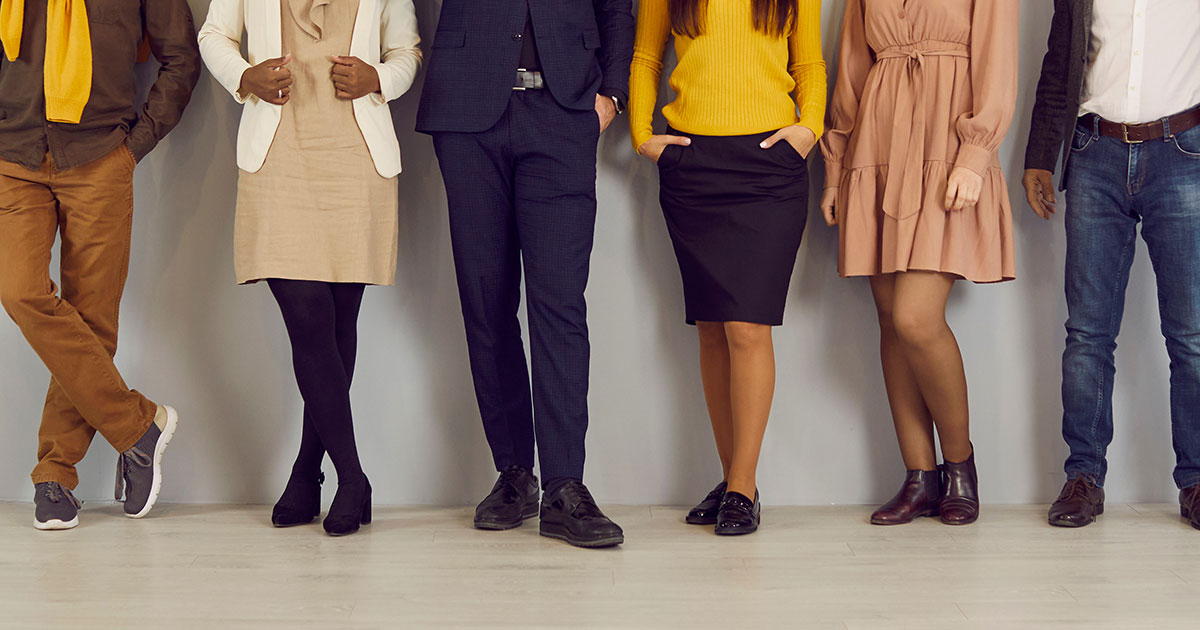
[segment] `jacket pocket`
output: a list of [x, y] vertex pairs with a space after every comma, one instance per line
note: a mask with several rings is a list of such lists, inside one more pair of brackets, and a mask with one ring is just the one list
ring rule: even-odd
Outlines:
[[582, 40], [584, 49], [595, 50], [601, 48], [602, 44], [600, 35], [597, 30], [587, 30], [583, 32]]
[[461, 48], [465, 46], [465, 31], [445, 31], [436, 33], [431, 47], [435, 49], [444, 48]]

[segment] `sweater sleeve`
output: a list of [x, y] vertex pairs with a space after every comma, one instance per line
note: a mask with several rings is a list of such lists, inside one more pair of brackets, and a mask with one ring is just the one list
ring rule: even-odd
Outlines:
[[839, 187], [842, 177], [843, 161], [857, 119], [862, 93], [875, 59], [866, 38], [863, 4], [861, 0], [846, 0], [838, 57], [838, 76], [832, 101], [831, 124], [821, 142], [826, 172], [826, 187]]
[[652, 122], [658, 98], [658, 89], [663, 67], [663, 56], [670, 33], [670, 24], [668, 10], [668, 0], [640, 0], [639, 5], [635, 44], [630, 78], [629, 111], [631, 134], [635, 150], [653, 135]]
[[957, 132], [961, 142], [955, 166], [967, 168], [981, 175], [985, 173], [1011, 124], [1015, 109], [1018, 83], [1019, 15], [1019, 4], [1010, 0], [975, 0], [970, 49], [971, 61], [970, 65], [973, 111], [961, 117], [957, 123]]
[[823, 132], [826, 108], [827, 74], [821, 46], [821, 0], [801, 0], [798, 4], [796, 26], [790, 38], [790, 51], [789, 72], [797, 84], [796, 101], [800, 111], [800, 125], [809, 128], [819, 140]]

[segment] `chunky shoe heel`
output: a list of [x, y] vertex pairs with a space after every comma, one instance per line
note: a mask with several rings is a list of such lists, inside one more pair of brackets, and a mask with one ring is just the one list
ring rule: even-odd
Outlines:
[[[323, 527], [328, 534], [335, 537], [349, 535], [358, 532], [361, 525], [371, 523], [371, 500], [372, 490], [369, 482], [365, 478], [360, 482], [350, 482], [346, 484], [339, 483], [338, 492], [323, 523]], [[360, 496], [354, 496], [361, 492]]]

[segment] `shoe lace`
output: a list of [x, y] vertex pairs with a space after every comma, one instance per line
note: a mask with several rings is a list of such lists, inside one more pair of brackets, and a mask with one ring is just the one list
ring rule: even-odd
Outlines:
[[1095, 485], [1088, 479], [1084, 477], [1075, 477], [1065, 486], [1060, 497], [1060, 501], [1065, 501], [1077, 498], [1087, 499], [1090, 488]]
[[152, 465], [152, 458], [135, 446], [121, 453], [118, 457], [114, 500], [118, 501], [122, 500], [129, 469], [144, 468]]
[[568, 503], [575, 506], [571, 514], [578, 518], [594, 517], [603, 518], [604, 516], [590, 492], [582, 483], [572, 481], [565, 486], [563, 491]]
[[47, 499], [54, 503], [58, 503], [65, 499], [67, 500], [77, 509], [81, 507], [81, 502], [73, 496], [71, 492], [59, 484], [51, 481], [45, 488], [45, 494]]
[[517, 466], [512, 466], [500, 472], [499, 483], [506, 485], [510, 485], [514, 487], [518, 487], [525, 470]]

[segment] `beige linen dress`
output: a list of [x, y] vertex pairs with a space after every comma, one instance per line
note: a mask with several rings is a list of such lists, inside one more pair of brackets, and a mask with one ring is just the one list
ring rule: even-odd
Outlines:
[[[870, 276], [910, 270], [940, 271], [978, 282], [1010, 281], [1015, 275], [1012, 216], [1005, 179], [996, 154], [1013, 117], [1017, 90], [1019, 1], [1015, 0], [847, 0], [839, 56], [839, 75], [832, 103], [832, 124], [821, 143], [827, 170], [826, 187], [838, 187], [837, 210], [840, 227], [839, 272], [844, 276]], [[944, 202], [948, 177], [955, 166], [963, 166], [983, 176], [983, 190], [977, 206], [960, 211], [948, 211]]]
[[281, 121], [262, 169], [255, 173], [240, 171], [235, 229], [235, 266], [238, 282], [242, 284], [270, 278], [389, 285], [394, 281], [398, 238], [397, 179], [379, 176], [354, 115], [351, 101], [337, 99], [331, 77], [333, 55], [348, 55], [359, 0], [282, 0], [282, 50], [293, 55], [289, 65], [294, 81], [289, 102], [283, 106]]

